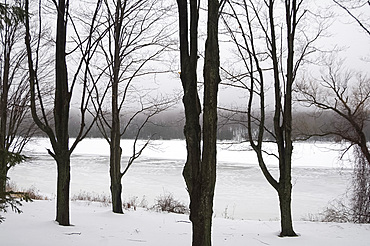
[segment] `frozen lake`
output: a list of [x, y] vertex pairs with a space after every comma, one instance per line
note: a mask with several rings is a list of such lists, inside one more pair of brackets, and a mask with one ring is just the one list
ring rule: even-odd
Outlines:
[[[218, 146], [218, 165], [214, 212], [216, 217], [226, 217], [238, 219], [269, 220], [279, 219], [278, 200], [276, 192], [267, 182], [260, 171], [253, 151], [246, 151], [247, 147], [243, 145], [231, 145], [223, 143]], [[294, 148], [292, 181], [293, 185], [293, 220], [300, 220], [310, 214], [316, 214], [326, 207], [329, 202], [344, 193], [350, 183], [351, 169], [347, 161], [339, 161], [339, 152], [333, 149], [338, 149], [340, 145], [325, 143], [296, 143]], [[122, 180], [123, 188], [123, 200], [128, 200], [133, 197], [138, 197], [139, 201], [145, 198], [150, 205], [154, 204], [155, 198], [165, 193], [172, 193], [174, 197], [188, 204], [188, 196], [182, 174], [182, 170], [186, 156], [185, 140], [159, 140], [153, 142], [152, 146], [144, 151], [142, 155], [134, 164]], [[72, 167], [71, 194], [73, 195], [83, 191], [109, 195], [109, 145], [102, 139], [86, 139], [81, 142], [73, 154], [71, 163]], [[31, 157], [28, 161], [17, 166], [10, 170], [9, 177], [21, 188], [28, 188], [32, 186], [50, 197], [54, 197], [56, 190], [56, 163], [46, 152], [46, 148], [50, 148], [47, 139], [40, 138], [32, 141], [27, 149], [26, 154]], [[132, 140], [122, 140], [123, 156], [123, 163], [128, 160], [128, 156], [132, 151]], [[277, 174], [276, 160], [269, 158], [268, 163], [272, 172]]]

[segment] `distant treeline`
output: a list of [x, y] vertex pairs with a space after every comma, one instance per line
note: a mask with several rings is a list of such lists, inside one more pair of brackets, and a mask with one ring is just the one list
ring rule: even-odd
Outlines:
[[[150, 138], [155, 139], [183, 139], [184, 137], [183, 130], [185, 122], [184, 115], [180, 109], [176, 111], [164, 112], [155, 116], [145, 126], [141, 131], [139, 135], [139, 139], [146, 139]], [[332, 125], [331, 122], [335, 121], [336, 117], [330, 113], [323, 113], [319, 115], [314, 115], [308, 112], [297, 112], [294, 114], [293, 131], [295, 139], [306, 139], [328, 141], [338, 140], [334, 135], [319, 136], [315, 136], [325, 131], [327, 132]], [[240, 115], [230, 112], [220, 112], [219, 120], [218, 137], [219, 140], [245, 140], [247, 135], [247, 131], [245, 119], [246, 115]], [[136, 137], [138, 128], [145, 118], [140, 117], [131, 122], [131, 123], [122, 137], [125, 139], [132, 139]], [[75, 137], [79, 128], [79, 117], [72, 114], [70, 122], [70, 137]], [[87, 137], [100, 138], [102, 135], [97, 126], [93, 126]], [[272, 129], [272, 115], [267, 116], [267, 128]], [[370, 125], [368, 122], [364, 131], [368, 139], [370, 139]], [[264, 137], [267, 141], [271, 139], [271, 135], [266, 133]], [[127, 124], [127, 119], [122, 116], [122, 125]]]

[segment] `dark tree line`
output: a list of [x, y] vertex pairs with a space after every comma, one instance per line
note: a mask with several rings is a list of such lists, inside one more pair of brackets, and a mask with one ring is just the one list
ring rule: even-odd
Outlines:
[[[336, 141], [341, 142], [341, 137], [328, 134], [318, 136], [314, 134], [324, 129], [330, 131], [330, 128], [334, 129], [334, 124], [327, 124], [336, 120], [337, 116], [331, 112], [322, 112], [318, 114], [311, 110], [307, 111], [303, 110], [293, 112], [293, 139], [300, 141]], [[152, 117], [150, 121], [143, 127], [138, 135], [139, 139], [161, 139], [165, 140], [178, 139], [184, 139], [183, 126], [185, 121], [182, 110], [173, 110], [161, 113]], [[218, 114], [219, 115], [217, 133], [218, 131], [218, 140], [224, 140], [243, 141], [248, 140], [246, 126], [247, 120], [244, 111], [232, 110], [234, 112], [228, 112], [231, 110], [224, 107], [219, 107]], [[123, 139], [134, 139], [140, 126], [145, 120], [145, 116], [140, 116], [135, 119], [122, 136]], [[78, 135], [79, 125], [78, 118], [72, 111], [69, 125], [70, 133], [70, 137], [74, 138]], [[102, 135], [98, 127], [94, 125], [86, 137], [93, 138], [102, 138]], [[363, 130], [367, 139], [370, 138], [370, 124], [365, 121]], [[272, 124], [269, 124], [273, 116], [271, 112], [267, 111], [266, 115], [267, 121], [266, 128], [272, 130]], [[263, 139], [267, 141], [272, 140], [272, 136], [266, 134]], [[122, 117], [122, 128], [129, 118]], [[36, 133], [36, 136], [46, 136], [41, 133]], [[257, 129], [252, 126], [253, 132]]]

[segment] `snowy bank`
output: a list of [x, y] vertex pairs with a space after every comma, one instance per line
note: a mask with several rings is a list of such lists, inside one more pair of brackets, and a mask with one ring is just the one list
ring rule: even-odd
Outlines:
[[[145, 210], [129, 211], [122, 215], [110, 213], [110, 207], [105, 207], [97, 203], [91, 203], [71, 202], [71, 221], [74, 226], [66, 227], [59, 226], [53, 221], [55, 209], [55, 201], [36, 201], [24, 204], [22, 214], [7, 213], [5, 222], [0, 225], [0, 231], [1, 245], [8, 246], [47, 246], [65, 246], [124, 245], [128, 246], [135, 245], [164, 246], [170, 245], [183, 246], [191, 246], [191, 225], [187, 215], [160, 213]], [[304, 246], [326, 246], [330, 245], [341, 246], [353, 245], [360, 246], [369, 245], [370, 237], [370, 225], [307, 222], [294, 222], [295, 230], [301, 235], [296, 238], [279, 238], [279, 221], [264, 221], [230, 220], [219, 218], [215, 218], [213, 222], [213, 246], [226, 245], [234, 246], [245, 245]]]

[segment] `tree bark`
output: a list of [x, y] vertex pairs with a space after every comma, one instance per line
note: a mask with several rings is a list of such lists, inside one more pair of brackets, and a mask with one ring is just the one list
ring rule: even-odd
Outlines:
[[208, 13], [207, 36], [204, 71], [204, 104], [203, 127], [203, 151], [201, 157], [201, 130], [199, 120], [201, 109], [197, 89], [197, 78], [196, 69], [198, 56], [197, 51], [197, 33], [199, 13], [199, 7], [196, 0], [190, 0], [190, 52], [189, 54], [187, 1], [182, 0], [178, 0], [180, 36], [181, 79], [184, 91], [183, 104], [184, 102], [186, 122], [184, 129], [184, 133], [187, 145], [187, 160], [184, 167], [183, 174], [188, 190], [190, 198], [190, 219], [192, 223], [193, 236], [192, 243], [193, 246], [211, 246], [211, 234], [213, 207], [213, 203], [216, 175], [216, 151], [217, 129], [217, 101], [218, 85], [220, 81], [219, 72], [218, 29], [218, 15], [219, 5], [218, 1], [212, 0], [208, 1]]
[[359, 136], [359, 140], [358, 144], [366, 160], [367, 160], [368, 166], [370, 169], [370, 153], [369, 149], [367, 145], [367, 141], [366, 136], [363, 130], [359, 131], [357, 131], [357, 133]]
[[195, 245], [210, 246], [212, 241], [211, 232], [213, 208], [213, 202], [216, 178], [216, 152], [217, 130], [217, 106], [218, 84], [220, 83], [219, 70], [219, 56], [218, 33], [218, 24], [219, 4], [219, 0], [208, 0], [207, 38], [205, 48], [204, 77], [204, 103], [203, 126], [203, 146], [200, 184], [201, 189], [200, 199], [201, 197], [201, 203], [199, 207], [200, 211], [200, 218], [204, 222], [200, 225], [204, 228], [196, 228], [199, 229], [193, 236], [193, 246], [195, 241], [198, 242]]
[[120, 126], [120, 112], [118, 104], [118, 93], [119, 77], [121, 64], [120, 51], [122, 47], [120, 42], [121, 34], [122, 22], [121, 15], [123, 15], [122, 11], [124, 11], [122, 8], [121, 0], [118, 0], [116, 4], [115, 14], [114, 18], [114, 54], [112, 67], [113, 71], [112, 84], [112, 92], [111, 96], [112, 114], [111, 137], [110, 146], [110, 172], [111, 184], [112, 208], [114, 213], [123, 213], [121, 195], [122, 191], [121, 178], [121, 154], [122, 150], [120, 146], [120, 139], [121, 135]]
[[[2, 165], [0, 168], [0, 194], [4, 194], [6, 191], [6, 184], [7, 174], [6, 170], [3, 165], [4, 164], [0, 164]], [[0, 161], [3, 162], [3, 160]]]
[[[6, 188], [6, 182], [8, 169], [7, 164], [6, 158], [8, 149], [6, 145], [7, 145], [6, 138], [7, 133], [8, 105], [9, 81], [10, 57], [10, 52], [7, 44], [5, 44], [4, 51], [4, 64], [2, 80], [2, 84], [0, 84], [2, 88], [1, 94], [0, 105], [0, 193], [5, 192]], [[7, 42], [7, 35], [5, 35], [5, 42]]]
[[280, 235], [281, 237], [290, 236], [297, 236], [293, 229], [292, 213], [291, 206], [291, 195], [292, 187], [289, 180], [285, 185], [280, 185], [282, 186], [279, 190], [278, 192], [280, 209], [281, 221], [281, 230]]
[[53, 147], [55, 154], [55, 159], [57, 163], [58, 176], [57, 193], [57, 216], [56, 220], [61, 225], [68, 226], [70, 225], [69, 218], [69, 198], [70, 176], [70, 162], [69, 139], [68, 126], [70, 102], [70, 94], [68, 90], [68, 80], [65, 49], [66, 43], [66, 22], [65, 18], [66, 14], [66, 6], [64, 0], [59, 0], [58, 7], [57, 29], [56, 42], [56, 68], [55, 66], [56, 84], [54, 106], [55, 134], [57, 142], [55, 143]]
[[112, 202], [112, 210], [114, 213], [118, 213], [122, 214], [123, 212], [121, 195], [122, 193], [122, 189], [121, 178], [122, 176], [120, 171], [121, 165], [121, 149], [119, 141], [120, 137], [119, 133], [117, 138], [117, 136], [112, 136], [115, 134], [112, 134], [110, 152], [110, 174], [111, 186], [110, 186]]
[[65, 226], [70, 226], [69, 209], [69, 203], [70, 181], [70, 161], [69, 154], [61, 154], [60, 156], [56, 156], [57, 168], [58, 173], [57, 174], [57, 199], [56, 216], [56, 220], [60, 225]]

